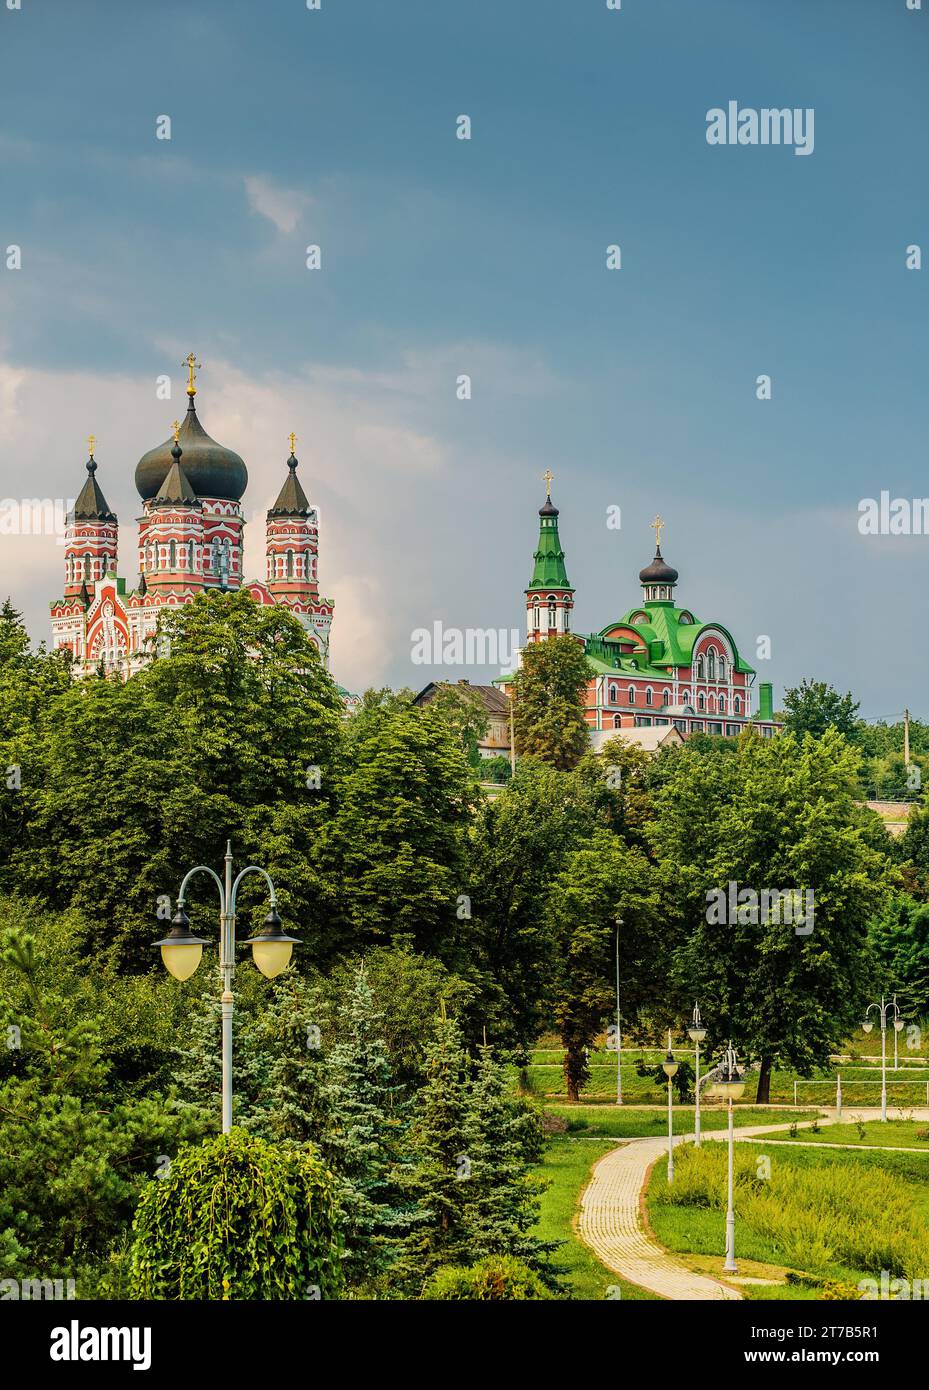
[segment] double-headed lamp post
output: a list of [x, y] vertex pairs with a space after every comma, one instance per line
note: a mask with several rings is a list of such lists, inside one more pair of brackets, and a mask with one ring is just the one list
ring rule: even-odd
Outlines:
[[691, 1024], [687, 1028], [688, 1035], [695, 1045], [695, 1146], [699, 1147], [701, 1143], [700, 1079], [700, 1045], [705, 1039], [707, 1031], [703, 1024], [700, 1013], [699, 1005], [695, 1002]]
[[723, 1271], [729, 1273], [738, 1273], [738, 1268], [735, 1259], [734, 1169], [734, 1123], [733, 1100], [742, 1097], [745, 1087], [744, 1073], [739, 1070], [736, 1052], [730, 1043], [719, 1066], [714, 1086], [728, 1101], [728, 1194], [726, 1224], [726, 1250]]
[[163, 963], [171, 975], [180, 981], [188, 979], [198, 968], [207, 939], [192, 934], [185, 909], [185, 895], [188, 883], [197, 873], [205, 873], [216, 882], [220, 897], [220, 965], [223, 979], [222, 1004], [222, 1132], [228, 1133], [232, 1125], [232, 1025], [234, 1001], [232, 986], [235, 967], [235, 929], [237, 892], [242, 879], [252, 873], [260, 874], [267, 882], [270, 898], [270, 909], [260, 931], [245, 943], [251, 945], [254, 963], [267, 978], [273, 978], [287, 967], [297, 938], [287, 935], [276, 909], [276, 896], [273, 882], [265, 870], [253, 865], [243, 868], [233, 881], [231, 842], [227, 842], [224, 864], [224, 880], [210, 867], [201, 865], [190, 870], [183, 879], [177, 901], [177, 909], [167, 936], [154, 944], [160, 947]]
[[662, 1068], [668, 1079], [668, 1170], [667, 1177], [669, 1184], [673, 1182], [674, 1174], [673, 1145], [673, 1113], [672, 1080], [678, 1070], [678, 1065], [673, 1056], [671, 1049], [671, 1029], [668, 1033], [668, 1049], [666, 1057], [662, 1064]]
[[899, 1033], [904, 1025], [897, 1006], [895, 993], [891, 1001], [886, 1001], [882, 993], [880, 1004], [874, 1003], [868, 1006], [861, 1026], [865, 1033], [870, 1033], [873, 1027], [873, 1021], [868, 1017], [872, 1009], [879, 1009], [882, 1048], [881, 1116], [882, 1123], [887, 1121], [886, 1047], [886, 1038], [888, 1013], [893, 1009], [893, 1025], [895, 1033]]
[[615, 922], [615, 977], [616, 999], [616, 1039], [617, 1061], [616, 1094], [616, 1105], [622, 1105], [621, 1046], [620, 984], [620, 959], [619, 955], [620, 943], [620, 930], [623, 924], [621, 917], [616, 917]]

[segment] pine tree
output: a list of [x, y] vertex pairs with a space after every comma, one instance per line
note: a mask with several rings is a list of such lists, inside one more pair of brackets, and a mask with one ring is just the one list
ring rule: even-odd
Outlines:
[[330, 1053], [328, 1091], [331, 1118], [328, 1157], [341, 1182], [341, 1200], [345, 1217], [346, 1275], [351, 1285], [370, 1285], [384, 1274], [396, 1255], [399, 1244], [410, 1223], [397, 1178], [398, 1153], [405, 1133], [404, 1107], [397, 1098], [383, 1026], [384, 1016], [377, 1008], [363, 961], [355, 972], [352, 989], [339, 1015], [338, 1040]]
[[406, 1176], [406, 1189], [414, 1200], [417, 1223], [406, 1242], [403, 1257], [395, 1270], [398, 1284], [419, 1289], [424, 1281], [439, 1265], [469, 1263], [471, 1248], [467, 1215], [470, 1160], [468, 1156], [469, 1068], [460, 1027], [455, 1020], [444, 1016], [444, 1009], [425, 1052], [424, 1083], [417, 1097], [411, 1136], [412, 1169]]
[[531, 1104], [509, 1093], [505, 1068], [494, 1060], [489, 1046], [480, 1048], [470, 1093], [465, 1130], [470, 1176], [466, 1186], [467, 1208], [464, 1216], [469, 1230], [470, 1261], [493, 1255], [516, 1256], [548, 1276], [554, 1286], [554, 1277], [548, 1266], [548, 1256], [556, 1247], [558, 1242], [543, 1242], [529, 1233], [538, 1220], [541, 1185], [530, 1171], [540, 1160], [544, 1143], [541, 1116]]

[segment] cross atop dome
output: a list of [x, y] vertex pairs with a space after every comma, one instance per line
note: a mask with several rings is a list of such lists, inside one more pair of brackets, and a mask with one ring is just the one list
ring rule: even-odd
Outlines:
[[202, 363], [198, 362], [194, 353], [190, 352], [182, 364], [187, 366], [188, 370], [188, 384], [186, 389], [189, 397], [193, 398], [196, 394], [196, 370], [202, 368]]
[[656, 516], [652, 523], [650, 523], [651, 529], [654, 529], [656, 533], [656, 551], [660, 552], [661, 530], [665, 524], [659, 513]]

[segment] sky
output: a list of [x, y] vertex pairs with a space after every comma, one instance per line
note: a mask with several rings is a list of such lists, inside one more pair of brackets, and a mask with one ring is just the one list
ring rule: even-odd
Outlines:
[[[85, 476], [86, 436], [97, 436], [98, 481], [121, 522], [120, 571], [134, 585], [135, 465], [184, 407], [182, 358], [193, 349], [202, 363], [197, 404], [204, 427], [248, 463], [246, 570], [263, 576], [264, 512], [278, 493], [294, 429], [302, 483], [321, 513], [320, 590], [335, 600], [332, 672], [347, 688], [422, 686], [441, 675], [487, 681], [500, 669], [414, 665], [412, 633], [421, 627], [520, 629], [549, 468], [580, 631], [599, 631], [639, 601], [638, 571], [653, 555], [652, 517], [663, 515], [662, 552], [679, 571], [678, 599], [702, 619], [723, 623], [776, 697], [807, 676], [853, 691], [866, 718], [929, 717], [929, 644], [925, 641], [929, 535], [861, 535], [862, 499], [926, 496], [928, 265], [907, 269], [907, 246], [929, 254], [929, 1], [853, 0], [621, 0], [382, 0], [166, 0], [0, 0], [0, 497], [73, 498]], [[53, 536], [0, 536], [0, 596], [11, 595], [36, 641], [49, 638], [48, 603], [63, 590], [63, 549]], [[708, 111], [744, 107], [813, 109], [814, 148], [707, 143]], [[156, 380], [172, 379], [173, 400], [157, 399]], [[307, 246], [320, 246], [321, 268], [306, 269]], [[607, 269], [607, 247], [621, 247], [621, 269]], [[161, 116], [170, 116], [171, 140], [155, 138]], [[471, 377], [471, 400], [458, 399], [459, 376]], [[758, 377], [771, 377], [771, 399], [758, 399]], [[8, 268], [7, 247], [21, 247], [21, 268]]]

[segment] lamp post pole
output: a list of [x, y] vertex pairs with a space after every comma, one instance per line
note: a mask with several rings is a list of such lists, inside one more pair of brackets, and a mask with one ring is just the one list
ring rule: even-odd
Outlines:
[[228, 1133], [232, 1126], [232, 1099], [233, 1091], [232, 1054], [234, 995], [236, 902], [239, 885], [248, 874], [257, 873], [265, 879], [269, 890], [270, 908], [261, 931], [249, 939], [255, 964], [267, 978], [273, 978], [288, 965], [297, 938], [284, 934], [277, 910], [274, 884], [266, 871], [256, 865], [248, 865], [233, 879], [233, 860], [231, 842], [227, 841], [223, 879], [209, 866], [199, 865], [189, 871], [182, 881], [177, 901], [177, 909], [167, 936], [155, 944], [161, 947], [162, 959], [169, 972], [180, 981], [188, 979], [199, 966], [206, 939], [193, 935], [185, 909], [187, 885], [195, 875], [204, 873], [214, 880], [220, 896], [220, 965], [222, 980], [221, 1009], [222, 1083], [222, 1133]]
[[695, 1147], [701, 1147], [700, 1073], [700, 1043], [706, 1038], [706, 1030], [702, 1022], [699, 1006], [695, 1001], [691, 1025], [687, 1028], [688, 1034], [695, 1045]]
[[616, 993], [616, 1041], [617, 1059], [616, 1104], [622, 1106], [621, 1045], [620, 987], [619, 954], [619, 938], [622, 919], [618, 916], [615, 921], [615, 971]]
[[726, 1228], [726, 1250], [723, 1271], [729, 1273], [738, 1273], [735, 1257], [734, 1169], [734, 1100], [744, 1092], [744, 1074], [739, 1071], [736, 1052], [730, 1043], [726, 1051], [718, 1073], [717, 1085], [728, 1098], [728, 1182]]
[[870, 1033], [874, 1022], [868, 1018], [872, 1009], [878, 1009], [879, 1013], [881, 1036], [881, 1122], [887, 1122], [886, 1039], [888, 1013], [893, 1009], [893, 1024], [895, 1035], [895, 1056], [896, 1054], [896, 1034], [903, 1028], [903, 1021], [900, 1017], [895, 994], [891, 1001], [885, 1001], [883, 993], [879, 1004], [873, 1003], [866, 1009], [861, 1029], [866, 1033]]
[[674, 1060], [671, 1048], [671, 1030], [668, 1029], [668, 1051], [662, 1066], [668, 1079], [668, 1168], [667, 1179], [669, 1184], [673, 1183], [674, 1175], [673, 1140], [673, 1103], [672, 1080], [678, 1069], [678, 1063]]

